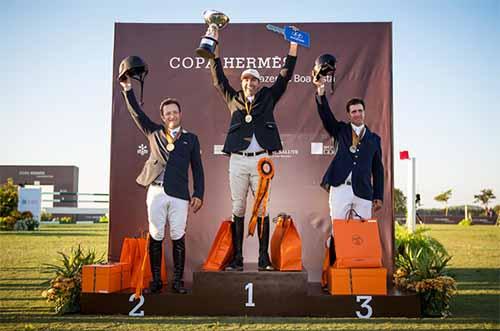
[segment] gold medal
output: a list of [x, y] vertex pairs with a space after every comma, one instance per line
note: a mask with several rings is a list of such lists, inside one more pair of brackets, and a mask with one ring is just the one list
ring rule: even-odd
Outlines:
[[245, 117], [245, 121], [246, 123], [250, 123], [251, 122], [253, 118], [251, 114], [253, 106], [253, 100], [250, 104], [250, 107], [245, 99], [245, 106], [247, 114]]
[[352, 129], [352, 143], [350, 147], [349, 148], [350, 152], [354, 154], [357, 152], [357, 147], [360, 141], [363, 137], [365, 132], [365, 127], [363, 127], [362, 132], [361, 130], [359, 137], [356, 133], [354, 129]]
[[165, 135], [168, 143], [166, 147], [166, 148], [168, 152], [172, 152], [175, 148], [175, 144], [174, 146], [175, 141], [179, 139], [182, 133], [181, 134], [182, 129], [180, 127], [175, 137], [174, 136], [173, 138], [168, 130], [169, 129], [165, 130]]

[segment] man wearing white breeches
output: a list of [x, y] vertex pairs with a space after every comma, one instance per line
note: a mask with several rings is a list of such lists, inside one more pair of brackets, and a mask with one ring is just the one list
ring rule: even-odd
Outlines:
[[[330, 215], [332, 220], [337, 219], [355, 218], [368, 219], [372, 217], [372, 211], [378, 211], [382, 206], [384, 187], [384, 170], [382, 162], [381, 140], [379, 136], [368, 129], [365, 123], [365, 104], [362, 99], [354, 98], [347, 102], [346, 109], [349, 123], [337, 120], [330, 108], [325, 93], [325, 76], [318, 79], [312, 78], [317, 90], [315, 98], [318, 112], [325, 130], [333, 137], [337, 146], [337, 151], [322, 180], [321, 186], [329, 191], [329, 197]], [[335, 257], [334, 245], [330, 244], [331, 250], [329, 255]], [[349, 215], [350, 210], [354, 211]]]
[[[148, 249], [153, 279], [149, 288], [150, 293], [157, 293], [161, 291], [163, 285], [161, 279], [162, 248], [166, 222], [169, 221], [174, 267], [172, 287], [174, 292], [182, 294], [187, 293], [183, 281], [183, 275], [185, 259], [185, 233], [189, 206], [195, 213], [202, 207], [204, 190], [204, 175], [200, 152], [200, 144], [197, 136], [181, 127], [181, 108], [179, 103], [176, 99], [170, 98], [165, 99], [160, 105], [160, 114], [163, 124], [153, 123], [139, 105], [135, 97], [130, 80], [127, 78], [119, 82], [123, 89], [123, 95], [129, 112], [136, 125], [148, 139], [151, 153], [136, 181], [141, 185], [147, 188], [147, 196], [146, 200], [149, 226], [149, 245]], [[192, 171], [194, 193], [190, 196], [188, 181], [188, 170], [190, 166]]]
[[[240, 77], [242, 90], [237, 91], [230, 85], [224, 73], [222, 60], [219, 58], [220, 40], [215, 52], [215, 59], [210, 60], [213, 84], [222, 96], [230, 113], [231, 121], [224, 145], [223, 152], [230, 155], [229, 176], [233, 213], [232, 234], [234, 249], [233, 259], [225, 269], [229, 271], [243, 271], [243, 254], [242, 250], [244, 227], [244, 219], [248, 190], [251, 189], [255, 198], [257, 192], [259, 177], [257, 166], [259, 159], [282, 149], [282, 145], [274, 115], [275, 106], [285, 92], [289, 81], [292, 76], [296, 61], [297, 49], [297, 44], [291, 42], [288, 55], [282, 68], [273, 85], [269, 87], [261, 87], [262, 77], [256, 69], [250, 68], [243, 71]], [[264, 218], [258, 217], [257, 224], [259, 243], [259, 249], [258, 270], [263, 271], [274, 270], [269, 259], [268, 251], [270, 226], [268, 214]], [[214, 30], [214, 37], [218, 39], [218, 32]], [[262, 216], [262, 208], [257, 215]]]

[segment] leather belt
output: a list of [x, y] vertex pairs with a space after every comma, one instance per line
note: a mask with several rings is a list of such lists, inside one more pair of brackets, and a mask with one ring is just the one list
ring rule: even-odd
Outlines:
[[233, 153], [244, 156], [250, 157], [257, 156], [268, 152], [264, 150], [261, 151], [257, 152], [233, 152]]

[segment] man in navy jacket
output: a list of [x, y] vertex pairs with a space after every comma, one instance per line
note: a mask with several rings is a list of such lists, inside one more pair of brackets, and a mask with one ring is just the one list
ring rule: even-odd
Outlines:
[[[189, 206], [195, 213], [201, 208], [204, 194], [204, 175], [200, 152], [200, 144], [197, 136], [180, 127], [181, 111], [179, 102], [172, 98], [165, 99], [160, 106], [160, 116], [163, 121], [162, 125], [155, 123], [146, 115], [137, 102], [129, 79], [120, 82], [128, 111], [139, 130], [147, 137], [151, 151], [150, 156], [136, 180], [138, 184], [148, 188], [147, 195], [147, 204], [149, 227], [149, 254], [153, 280], [150, 285], [150, 292], [159, 293], [163, 285], [161, 279], [162, 244], [167, 219], [170, 226], [170, 236], [173, 243], [174, 279], [171, 287], [175, 292], [183, 294], [187, 292], [182, 282], [185, 259], [185, 242], [184, 238]], [[188, 180], [188, 167], [191, 166], [194, 184], [194, 191], [191, 197], [189, 193]]]
[[317, 109], [324, 127], [329, 134], [334, 138], [337, 150], [335, 155], [324, 176], [321, 185], [330, 192], [330, 214], [333, 219], [346, 219], [351, 207], [356, 212], [355, 216], [366, 219], [371, 218], [372, 211], [378, 211], [382, 206], [384, 187], [384, 170], [382, 162], [382, 157], [380, 137], [368, 129], [365, 123], [365, 105], [363, 100], [355, 98], [350, 100], [346, 106], [349, 123], [337, 120], [330, 109], [324, 90], [325, 78], [313, 81], [317, 88], [316, 101]]
[[[244, 217], [246, 209], [247, 196], [250, 189], [253, 195], [257, 192], [259, 179], [257, 165], [260, 159], [275, 151], [283, 150], [277, 125], [274, 116], [276, 106], [286, 90], [293, 73], [297, 57], [297, 43], [291, 43], [285, 62], [273, 85], [269, 87], [260, 85], [262, 78], [259, 72], [255, 69], [250, 68], [243, 71], [240, 77], [241, 81], [241, 90], [237, 90], [232, 87], [224, 73], [223, 66], [219, 53], [220, 42], [215, 51], [215, 59], [210, 61], [210, 65], [213, 83], [225, 102], [231, 118], [230, 124], [222, 152], [230, 155], [229, 174], [233, 218], [232, 229], [234, 253], [232, 260], [225, 269], [229, 271], [243, 271], [243, 249]], [[269, 216], [267, 210], [265, 216], [261, 207], [258, 212], [258, 222], [257, 226], [259, 241], [258, 271], [269, 271], [273, 269], [268, 253], [270, 226]], [[214, 35], [218, 40], [218, 33], [214, 30]], [[264, 216], [263, 220], [260, 216]]]

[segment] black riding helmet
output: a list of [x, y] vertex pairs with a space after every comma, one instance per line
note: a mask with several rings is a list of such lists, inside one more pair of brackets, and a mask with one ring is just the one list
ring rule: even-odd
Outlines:
[[144, 80], [148, 72], [148, 66], [143, 59], [137, 56], [128, 56], [122, 60], [119, 66], [119, 70], [118, 79], [120, 81], [124, 80], [127, 76], [140, 82], [141, 86], [141, 104], [143, 104], [142, 98], [143, 96], [143, 90]]
[[332, 75], [332, 93], [333, 93], [335, 86], [336, 59], [333, 55], [325, 53], [316, 58], [315, 63], [313, 70], [314, 74], [314, 79], [318, 80], [321, 76], [325, 76]]

